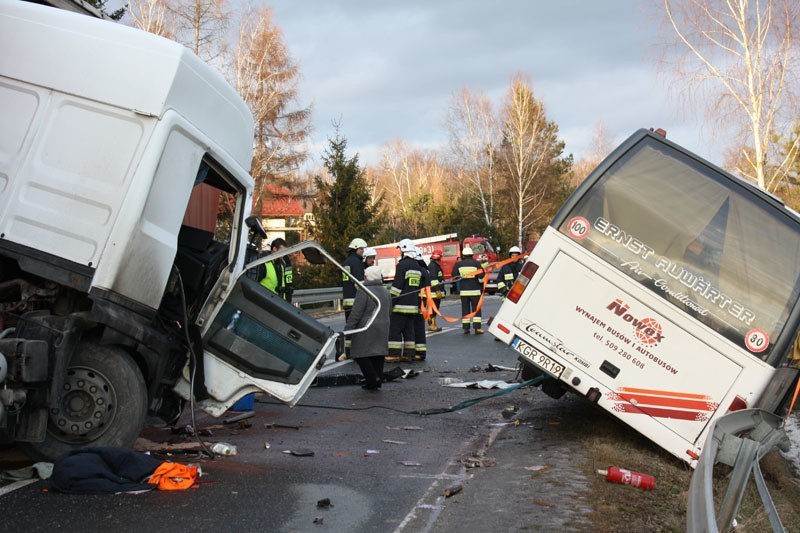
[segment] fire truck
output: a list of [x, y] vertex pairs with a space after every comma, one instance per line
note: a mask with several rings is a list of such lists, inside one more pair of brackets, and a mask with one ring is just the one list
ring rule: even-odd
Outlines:
[[[460, 257], [463, 247], [468, 246], [473, 249], [475, 259], [482, 263], [487, 262], [493, 265], [499, 258], [487, 238], [475, 235], [459, 240], [457, 233], [446, 234], [411, 240], [421, 249], [424, 261], [429, 262], [431, 255], [435, 252], [439, 252], [442, 257], [440, 264], [445, 276], [446, 281], [450, 280], [453, 267]], [[382, 273], [385, 281], [390, 281], [394, 279], [396, 264], [400, 260], [401, 254], [398, 248], [398, 242], [373, 246], [377, 253], [376, 264], [381, 267]]]

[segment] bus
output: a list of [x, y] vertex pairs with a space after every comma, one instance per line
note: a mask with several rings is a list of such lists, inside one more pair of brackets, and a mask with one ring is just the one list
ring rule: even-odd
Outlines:
[[695, 466], [712, 421], [730, 411], [756, 407], [775, 412], [782, 408], [798, 372], [797, 332], [800, 316], [798, 301], [800, 266], [800, 216], [775, 197], [709, 163], [667, 139], [661, 130], [636, 132], [602, 162], [561, 207], [532, 252], [488, 330], [518, 353], [525, 379], [545, 375], [541, 390], [556, 398], [569, 390], [585, 397], [677, 457]]

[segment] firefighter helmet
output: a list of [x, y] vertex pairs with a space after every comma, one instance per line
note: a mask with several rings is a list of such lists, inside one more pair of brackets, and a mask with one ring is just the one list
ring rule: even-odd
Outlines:
[[415, 246], [414, 249], [415, 254], [414, 258], [418, 260], [424, 259], [423, 258], [422, 251], [420, 247]]
[[368, 247], [364, 249], [363, 258], [365, 259], [369, 257], [375, 257], [377, 256], [377, 252], [374, 248], [370, 247]]
[[440, 252], [436, 251], [434, 251], [431, 255], [431, 260], [436, 260], [441, 259], [442, 255]]
[[410, 239], [404, 239], [399, 242], [398, 247], [401, 251], [401, 252], [406, 253], [415, 254], [415, 246]]
[[366, 241], [360, 238], [354, 238], [350, 243], [348, 247], [348, 248], [353, 249], [364, 248], [368, 247]]
[[462, 256], [472, 256], [474, 253], [471, 247], [469, 246], [465, 246], [462, 251]]
[[521, 250], [520, 247], [516, 246], [512, 246], [509, 250], [509, 254], [521, 254]]

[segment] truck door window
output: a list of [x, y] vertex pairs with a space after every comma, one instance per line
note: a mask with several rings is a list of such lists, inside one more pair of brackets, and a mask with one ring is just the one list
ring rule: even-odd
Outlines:
[[186, 294], [190, 317], [194, 317], [223, 271], [231, 262], [231, 246], [236, 246], [236, 238], [233, 234], [236, 219], [241, 211], [239, 204], [242, 196], [224, 177], [221, 171], [212, 163], [203, 160], [200, 165], [178, 238], [178, 247], [175, 263], [181, 274]]

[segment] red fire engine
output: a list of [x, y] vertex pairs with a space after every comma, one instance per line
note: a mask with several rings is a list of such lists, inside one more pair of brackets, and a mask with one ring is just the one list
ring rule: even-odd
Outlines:
[[[495, 263], [498, 259], [496, 252], [486, 238], [474, 235], [459, 241], [457, 233], [453, 233], [418, 239], [412, 239], [415, 245], [419, 247], [426, 262], [430, 262], [430, 256], [437, 250], [441, 255], [440, 264], [446, 280], [450, 279], [453, 267], [458, 260], [464, 246], [470, 246], [474, 253], [474, 258], [481, 262]], [[391, 281], [394, 277], [396, 265], [401, 256], [397, 242], [385, 244], [372, 247], [377, 251], [376, 264], [381, 267], [383, 275], [385, 281]]]

